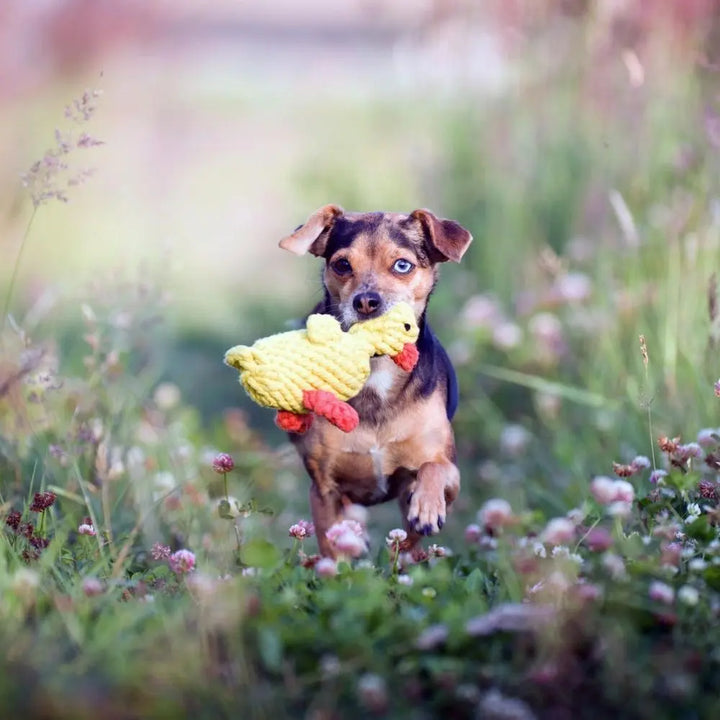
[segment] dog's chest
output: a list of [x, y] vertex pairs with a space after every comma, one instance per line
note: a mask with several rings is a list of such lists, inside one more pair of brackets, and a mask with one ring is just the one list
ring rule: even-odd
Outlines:
[[363, 389], [373, 392], [382, 402], [387, 399], [397, 380], [397, 367], [388, 357], [384, 356], [371, 359], [371, 373]]

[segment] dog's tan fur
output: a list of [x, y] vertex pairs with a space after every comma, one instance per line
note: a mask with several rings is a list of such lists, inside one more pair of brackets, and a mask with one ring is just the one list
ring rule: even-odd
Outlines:
[[[460, 486], [452, 429], [448, 417], [448, 380], [439, 376], [435, 385], [419, 371], [409, 376], [386, 357], [373, 358], [371, 376], [362, 392], [350, 402], [360, 415], [360, 426], [348, 434], [318, 417], [306, 434], [292, 436], [312, 481], [310, 501], [321, 554], [332, 557], [334, 551], [324, 532], [341, 517], [347, 502], [370, 505], [397, 497], [408, 537], [405, 547], [419, 557], [422, 553], [418, 544], [422, 534], [438, 533]], [[460, 261], [472, 238], [468, 232], [452, 221], [438, 219], [425, 209], [407, 215], [396, 213], [348, 213], [331, 204], [316, 211], [301, 228], [280, 242], [280, 246], [299, 255], [309, 252], [326, 259], [323, 281], [327, 298], [314, 311], [333, 313], [347, 327], [404, 300], [414, 308], [418, 321], [423, 323], [427, 302], [437, 278], [436, 263], [448, 260]], [[409, 261], [413, 267], [409, 273], [396, 272], [397, 261]], [[422, 367], [431, 367], [432, 358], [423, 359], [420, 344]]]

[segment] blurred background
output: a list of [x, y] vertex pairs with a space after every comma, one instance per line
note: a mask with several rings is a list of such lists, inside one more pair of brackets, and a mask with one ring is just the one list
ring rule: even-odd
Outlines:
[[[156, 379], [174, 382], [208, 427], [235, 407], [272, 447], [284, 443], [268, 413], [250, 405], [221, 359], [226, 347], [281, 329], [308, 310], [319, 295], [319, 260], [285, 255], [276, 243], [320, 205], [332, 202], [353, 210], [430, 208], [465, 225], [476, 238], [462, 265], [443, 268], [430, 316], [459, 368], [462, 402], [456, 425], [467, 494], [465, 506], [499, 488], [520, 503], [566, 504], [583, 500], [587, 478], [639, 453], [652, 455], [652, 436], [710, 424], [717, 415], [711, 383], [720, 375], [715, 274], [720, 256], [720, 203], [718, 197], [720, 16], [713, 0], [428, 0], [411, 3], [387, 0], [237, 2], [233, 1], [3, 0], [0, 14], [0, 283], [13, 289], [7, 305], [17, 322], [37, 338], [55, 337], [65, 369], [80, 366], [81, 302], [90, 307], [119, 301], [125, 283], [135, 284], [135, 308], [157, 301], [163, 327], [147, 332], [157, 351]], [[638, 335], [645, 335], [650, 362], [643, 363]]]

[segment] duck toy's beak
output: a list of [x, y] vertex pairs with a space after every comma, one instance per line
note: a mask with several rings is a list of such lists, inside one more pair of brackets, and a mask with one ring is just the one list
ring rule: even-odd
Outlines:
[[392, 360], [402, 369], [407, 372], [411, 372], [416, 365], [419, 357], [419, 351], [414, 343], [406, 343], [400, 353], [391, 357]]

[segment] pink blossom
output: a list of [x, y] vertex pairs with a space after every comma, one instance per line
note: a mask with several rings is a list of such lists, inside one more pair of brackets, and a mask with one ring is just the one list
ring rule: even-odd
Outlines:
[[314, 565], [316, 573], [322, 577], [331, 577], [337, 575], [337, 565], [334, 559], [324, 557], [326, 558], [320, 558]]
[[346, 519], [335, 523], [326, 531], [326, 536], [333, 544], [337, 538], [345, 532], [348, 531], [354, 534], [360, 538], [364, 538], [364, 530], [358, 521]]
[[590, 484], [590, 492], [598, 503], [605, 505], [614, 501], [615, 497], [615, 481], [608, 477], [604, 476], [599, 476], [594, 478]]
[[673, 603], [675, 594], [674, 589], [665, 583], [658, 581], [654, 581], [650, 584], [648, 593], [650, 598], [653, 600], [661, 602], [669, 605]]
[[83, 593], [88, 597], [102, 594], [104, 590], [104, 586], [100, 580], [94, 577], [87, 577], [83, 579], [82, 584]]
[[363, 539], [350, 530], [346, 530], [334, 539], [333, 544], [336, 550], [341, 554], [353, 557], [358, 557], [366, 551], [366, 545]]
[[177, 574], [180, 575], [186, 574], [190, 572], [194, 569], [196, 561], [194, 553], [186, 549], [180, 549], [171, 555], [168, 560], [170, 568]]
[[569, 519], [565, 517], [560, 517], [550, 520], [542, 534], [543, 541], [554, 545], [560, 545], [567, 544], [573, 541], [575, 537], [575, 524]]
[[233, 470], [234, 468], [234, 462], [232, 457], [226, 453], [220, 453], [213, 458], [212, 466], [214, 471], [219, 474], [224, 474]]
[[474, 543], [478, 541], [482, 537], [483, 533], [482, 528], [477, 524], [472, 523], [468, 525], [465, 529], [464, 534], [465, 540], [469, 543]]
[[293, 537], [300, 540], [311, 537], [315, 534], [315, 528], [313, 523], [305, 520], [301, 520], [297, 523], [292, 525], [289, 529], [289, 536]]
[[633, 485], [625, 480], [616, 480], [614, 484], [615, 486], [615, 494], [614, 501], [619, 502], [632, 503], [634, 499], [635, 493]]
[[96, 531], [93, 525], [86, 523], [81, 523], [78, 528], [78, 533], [82, 535], [94, 536], [96, 535]]
[[585, 542], [590, 550], [594, 552], [604, 552], [612, 546], [613, 540], [611, 533], [605, 527], [595, 527], [588, 532], [585, 538]]
[[167, 546], [161, 543], [155, 543], [152, 547], [150, 552], [153, 559], [157, 561], [160, 561], [169, 559], [172, 553], [170, 547]]
[[508, 525], [514, 521], [514, 517], [511, 506], [506, 500], [497, 498], [486, 501], [478, 513], [478, 519], [481, 525], [487, 528], [494, 529], [498, 529]]

